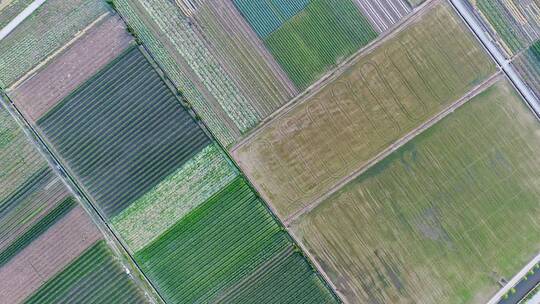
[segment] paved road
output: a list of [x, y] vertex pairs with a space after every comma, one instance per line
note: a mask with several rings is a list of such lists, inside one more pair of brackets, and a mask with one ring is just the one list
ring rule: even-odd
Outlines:
[[535, 273], [531, 276], [529, 276], [527, 280], [522, 280], [514, 287], [516, 292], [512, 294], [506, 299], [501, 300], [498, 304], [518, 304], [521, 300], [527, 296], [529, 292], [533, 290], [540, 282], [540, 269], [536, 269]]
[[524, 82], [516, 71], [487, 33], [484, 30], [484, 28], [471, 10], [471, 7], [462, 0], [450, 0], [456, 9], [488, 51], [493, 57], [515, 86], [538, 116], [540, 116], [540, 103], [536, 96]]
[[0, 41], [4, 38], [12, 31], [22, 22], [38, 8], [47, 0], [36, 0], [27, 7], [18, 15], [2, 29], [0, 31]]

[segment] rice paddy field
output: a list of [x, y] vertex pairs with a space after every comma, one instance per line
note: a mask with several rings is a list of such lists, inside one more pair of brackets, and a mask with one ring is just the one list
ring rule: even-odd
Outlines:
[[108, 15], [92, 26], [72, 44], [42, 67], [30, 75], [23, 81], [18, 82], [7, 90], [17, 106], [30, 120], [34, 122], [100, 69], [117, 56], [133, 42], [133, 37], [126, 32], [125, 25], [119, 17], [114, 15]]
[[540, 2], [537, 0], [526, 1], [512, 0], [469, 0], [469, 3], [474, 6], [477, 12], [484, 20], [497, 40], [510, 55], [516, 54], [521, 50], [527, 48], [531, 43], [540, 38]]
[[518, 55], [512, 60], [512, 64], [516, 69], [527, 84], [538, 97], [540, 93], [540, 39], [534, 43], [526, 50]]
[[292, 224], [292, 230], [320, 264], [350, 303], [485, 303], [500, 287], [497, 282], [501, 277], [510, 278], [540, 250], [540, 208], [538, 204], [540, 189], [537, 175], [540, 165], [537, 157], [532, 157], [540, 147], [539, 123], [518, 94], [505, 79], [501, 79], [361, 175], [334, 193], [314, 209], [303, 215]]
[[[75, 301], [98, 300], [96, 290], [101, 290], [105, 293], [134, 300], [140, 303], [147, 302], [144, 292], [135, 280], [126, 273], [118, 255], [113, 253], [103, 241], [104, 237], [89, 215], [74, 198], [68, 189], [28, 139], [21, 128], [2, 106], [0, 113], [0, 162], [1, 171], [0, 178], [1, 187], [0, 208], [0, 303], [19, 303], [37, 300], [37, 302], [44, 303], [40, 295], [44, 293], [51, 296], [63, 288], [70, 294], [65, 295]], [[108, 277], [108, 281], [97, 281], [79, 280], [65, 283], [63, 278], [72, 277], [68, 269], [83, 253], [83, 252], [101, 241], [100, 247], [107, 252], [103, 257], [109, 260], [109, 267], [105, 268], [99, 265], [99, 259], [86, 260], [86, 267], [91, 267], [95, 276]], [[110, 267], [117, 269], [115, 276], [109, 275]], [[51, 300], [57, 304], [59, 299]]]
[[0, 69], [2, 73], [0, 77], [0, 87], [6, 88], [48, 57], [54, 52], [72, 39], [90, 24], [104, 14], [108, 13], [109, 9], [106, 3], [100, 0], [77, 1], [51, 0], [46, 2], [4, 39], [0, 45]]
[[494, 64], [447, 4], [443, 2], [436, 2], [407, 27], [369, 53], [361, 55], [341, 74], [263, 127], [232, 151], [232, 155], [263, 197], [275, 207], [281, 218], [286, 219], [326, 192], [338, 182], [360, 168], [370, 160], [397, 140], [461, 97], [496, 71]]

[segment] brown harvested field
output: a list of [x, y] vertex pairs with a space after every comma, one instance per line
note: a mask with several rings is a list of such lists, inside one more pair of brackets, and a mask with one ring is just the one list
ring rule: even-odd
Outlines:
[[82, 83], [94, 74], [128, 47], [133, 40], [131, 35], [127, 32], [121, 19], [115, 15], [110, 15], [89, 30], [68, 48], [60, 54], [44, 67], [15, 87], [10, 89], [9, 94], [13, 101], [29, 120], [35, 121]]
[[0, 303], [20, 303], [40, 287], [42, 283], [51, 278], [65, 267], [85, 250], [102, 237], [102, 235], [95, 224], [91, 220], [86, 212], [80, 206], [76, 206], [65, 216], [0, 269], [0, 278], [11, 278], [7, 280], [0, 280]]
[[493, 63], [472, 35], [446, 2], [435, 2], [420, 15], [408, 26], [373, 50], [357, 58], [345, 71], [319, 90], [257, 131], [248, 140], [232, 151], [234, 157], [264, 197], [272, 203], [281, 217], [287, 218], [329, 190], [341, 180], [360, 168], [384, 149], [455, 101], [496, 71]]
[[540, 160], [537, 156], [540, 149], [540, 123], [510, 83], [503, 79], [492, 85], [337, 191], [311, 211], [299, 217], [291, 226], [293, 232], [324, 270], [350, 303], [412, 303], [463, 304], [486, 303], [500, 288], [498, 281], [502, 278], [510, 279], [540, 251]]

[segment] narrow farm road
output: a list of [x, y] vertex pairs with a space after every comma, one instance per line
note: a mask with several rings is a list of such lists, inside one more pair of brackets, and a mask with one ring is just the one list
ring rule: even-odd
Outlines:
[[477, 37], [511, 81], [524, 98], [529, 105], [534, 111], [536, 115], [540, 117], [540, 102], [536, 96], [524, 82], [513, 67], [508, 59], [504, 56], [502, 52], [485, 31], [484, 28], [471, 10], [470, 6], [464, 3], [464, 0], [449, 0], [457, 12], [460, 15], [471, 30]]
[[302, 215], [313, 209], [345, 185], [372, 167], [380, 161], [424, 131], [435, 124], [442, 119], [468, 101], [480, 93], [500, 79], [501, 73], [497, 72], [472, 89], [459, 99], [448, 106], [440, 112], [397, 140], [392, 144], [369, 160], [366, 164], [354, 171], [349, 175], [339, 181], [324, 194], [284, 220], [284, 225], [288, 227], [290, 224]]
[[35, 0], [18, 15], [3, 28], [0, 31], [0, 41], [6, 37], [10, 33], [21, 23], [37, 9], [47, 0]]

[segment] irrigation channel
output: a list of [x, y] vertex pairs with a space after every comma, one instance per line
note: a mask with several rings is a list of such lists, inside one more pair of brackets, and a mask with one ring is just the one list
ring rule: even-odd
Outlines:
[[[536, 287], [540, 285], [540, 269], [534, 269], [534, 273], [526, 278], [528, 279], [522, 279], [518, 284], [514, 286], [514, 292], [509, 293], [507, 298], [504, 298], [497, 303], [500, 304], [512, 304], [525, 303], [527, 302], [522, 300], [527, 297]], [[535, 265], [540, 265], [539, 263]]]

